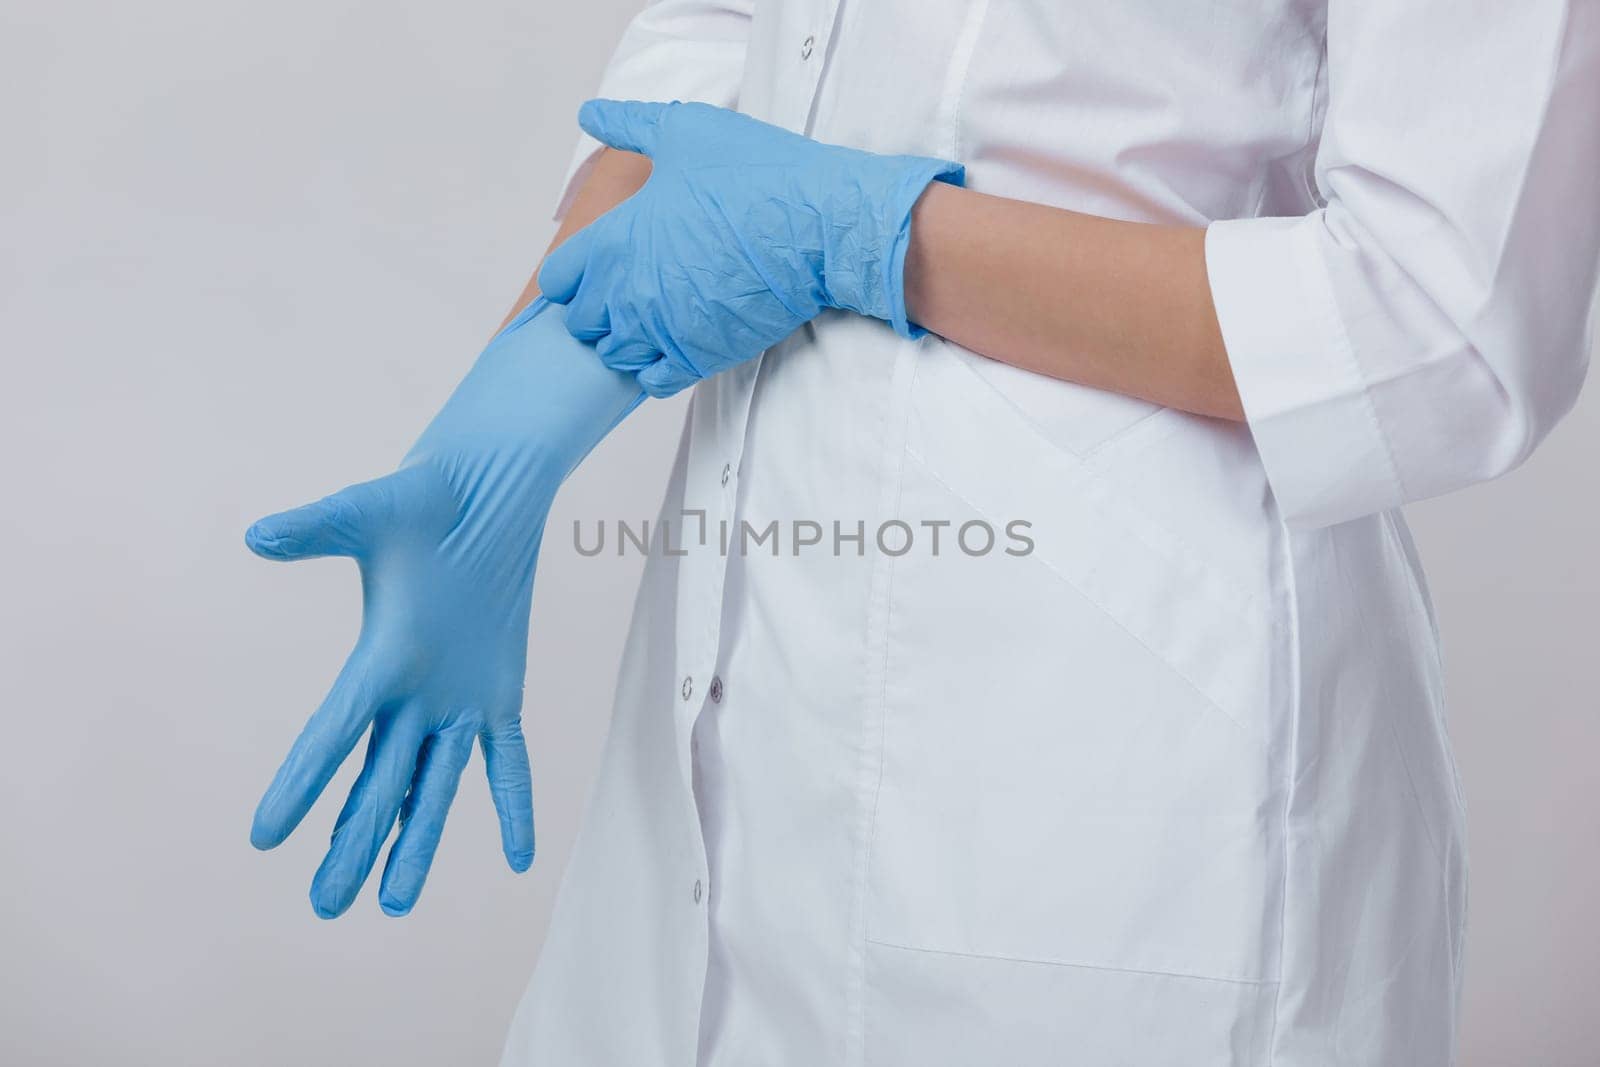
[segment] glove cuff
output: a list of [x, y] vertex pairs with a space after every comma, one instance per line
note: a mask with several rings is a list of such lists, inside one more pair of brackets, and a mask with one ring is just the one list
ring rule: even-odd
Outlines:
[[883, 260], [883, 293], [886, 299], [887, 314], [883, 316], [900, 336], [913, 339], [923, 336], [928, 331], [909, 321], [905, 302], [904, 281], [905, 262], [910, 242], [913, 209], [928, 185], [937, 180], [959, 187], [965, 187], [965, 168], [962, 164], [932, 159], [915, 159], [916, 166], [907, 168], [903, 182], [894, 201], [894, 212], [888, 216], [893, 222], [888, 234], [887, 254]]
[[[856, 174], [851, 202], [835, 204], [834, 224], [826, 227], [823, 238], [825, 254], [822, 288], [827, 305], [887, 321], [902, 337], [917, 338], [927, 332], [908, 321], [904, 293], [904, 267], [909, 244], [913, 208], [928, 185], [935, 180], [963, 186], [966, 172], [962, 164], [925, 157], [872, 155], [846, 149], [854, 158], [847, 165]], [[840, 214], [852, 222], [840, 227]]]

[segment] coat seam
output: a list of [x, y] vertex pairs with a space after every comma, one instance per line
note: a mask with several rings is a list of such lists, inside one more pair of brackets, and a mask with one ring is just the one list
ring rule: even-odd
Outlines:
[[902, 944], [869, 937], [866, 943], [900, 951], [979, 960], [986, 960], [1042, 966], [1208, 982], [1261, 987], [1272, 987], [1279, 984], [1279, 979], [1251, 978], [1156, 969], [1126, 967], [1004, 954], [966, 951]]
[[[1303, 710], [1301, 677], [1302, 673], [1300, 604], [1294, 566], [1294, 534], [1281, 524], [1282, 546], [1278, 563], [1282, 567], [1288, 616], [1288, 651], [1290, 735], [1283, 776], [1284, 801], [1281, 816], [1280, 838], [1283, 843], [1282, 870], [1280, 884], [1280, 910], [1277, 923], [1278, 959], [1276, 970], [1281, 982], [1287, 951], [1287, 918], [1289, 891], [1289, 873], [1294, 845], [1291, 822]], [[1282, 985], [1274, 999], [1265, 1060], [1268, 1067], [1276, 1062], [1276, 1040], [1281, 1019]]]
[[[880, 553], [881, 595], [869, 593], [867, 627], [866, 667], [871, 669], [875, 658], [878, 679], [867, 678], [862, 709], [862, 744], [869, 744], [876, 726], [876, 768], [872, 768], [870, 750], [862, 751], [859, 788], [870, 789], [871, 797], [861, 796], [860, 835], [854, 877], [847, 1001], [848, 1014], [844, 1063], [857, 1066], [865, 1060], [865, 978], [869, 920], [870, 868], [877, 830], [878, 806], [886, 759], [887, 704], [889, 649], [888, 632], [892, 615], [892, 594], [895, 558]], [[898, 512], [902, 500], [906, 430], [917, 374], [917, 352], [922, 343], [915, 343], [899, 357], [906, 361], [906, 382], [896, 382], [891, 374], [890, 399], [884, 419], [884, 480], [880, 502]], [[893, 433], [896, 416], [899, 420], [899, 434]], [[881, 650], [872, 647], [875, 640], [881, 644]], [[877, 724], [871, 722], [875, 707]]]
[[972, 62], [987, 17], [989, 0], [974, 0], [956, 40], [956, 53], [952, 58], [950, 76], [952, 80], [946, 86], [940, 109], [948, 129], [950, 160], [963, 163], [962, 154], [961, 119]]

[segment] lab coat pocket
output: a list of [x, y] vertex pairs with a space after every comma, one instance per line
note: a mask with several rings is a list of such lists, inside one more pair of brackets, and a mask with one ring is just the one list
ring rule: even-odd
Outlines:
[[1102, 471], [1049, 440], [945, 346], [928, 346], [920, 355], [900, 476], [899, 517], [909, 525], [947, 521], [953, 531], [978, 523], [1013, 533], [981, 553], [982, 534], [893, 558], [887, 602], [880, 773], [870, 861], [867, 937], [880, 948], [1105, 972], [1261, 984], [1275, 978], [1283, 796], [1268, 754], [1264, 623], [1228, 584], [1120, 511]]
[[1008, 364], [978, 356], [953, 345], [945, 345], [945, 353], [962, 362], [980, 381], [974, 385], [988, 388], [1005, 400], [1042, 439], [1078, 457], [1089, 457], [1141, 423], [1166, 409], [1142, 400], [1040, 375]]

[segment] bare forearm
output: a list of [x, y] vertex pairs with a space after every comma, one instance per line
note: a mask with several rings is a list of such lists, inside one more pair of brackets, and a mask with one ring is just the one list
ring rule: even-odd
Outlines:
[[[913, 321], [982, 355], [1040, 373], [1206, 415], [1240, 420], [1242, 413], [1205, 276], [1204, 229], [1118, 221], [982, 194], [935, 182], [916, 206], [905, 272], [906, 301]], [[579, 190], [550, 247], [555, 246], [636, 192], [650, 175], [650, 161], [633, 153], [606, 148]], [[506, 321], [539, 295], [536, 269]]]
[[[633, 153], [607, 148], [596, 161], [587, 178], [577, 191], [566, 215], [546, 252], [558, 246], [571, 235], [635, 193], [649, 176], [651, 168], [649, 160]], [[537, 266], [504, 322], [502, 328], [539, 295]]]
[[1203, 229], [1117, 221], [978, 193], [936, 182], [923, 196], [915, 211], [905, 271], [906, 302], [913, 322], [985, 356], [1039, 373], [1205, 415], [1241, 420], [1242, 411], [1216, 318], [1206, 274]]

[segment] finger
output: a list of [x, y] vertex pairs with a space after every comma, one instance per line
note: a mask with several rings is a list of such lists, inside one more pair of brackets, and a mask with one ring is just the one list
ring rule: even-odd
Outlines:
[[391, 506], [390, 475], [373, 481], [350, 486], [318, 501], [258, 520], [245, 532], [246, 545], [258, 555], [273, 560], [289, 561], [325, 556], [357, 556], [366, 548], [370, 533], [388, 512]]
[[652, 397], [661, 398], [669, 397], [696, 383], [700, 378], [691, 371], [663, 357], [642, 370], [635, 376], [641, 388]]
[[610, 369], [626, 373], [637, 373], [661, 358], [662, 354], [656, 346], [645, 338], [614, 332], [610, 332], [598, 340], [596, 350], [602, 362]]
[[415, 906], [437, 850], [448, 810], [455, 796], [461, 775], [471, 755], [473, 732], [470, 727], [458, 723], [426, 739], [419, 759], [417, 774], [401, 808], [399, 835], [387, 858], [378, 901], [384, 912], [392, 916], [406, 915]]
[[307, 722], [257, 806], [251, 832], [251, 843], [258, 849], [271, 849], [287, 838], [300, 823], [380, 709], [389, 680], [358, 650], [347, 662], [323, 702]]
[[534, 831], [529, 763], [519, 717], [506, 725], [486, 731], [480, 735], [490, 789], [500, 823], [503, 852], [513, 871], [525, 871], [531, 864], [534, 852]]
[[374, 723], [365, 763], [336, 824], [328, 852], [313, 880], [310, 895], [314, 910], [321, 918], [334, 918], [347, 910], [358, 894], [396, 820], [408, 788], [417, 771], [418, 755], [425, 733], [423, 717], [410, 708], [379, 717]]
[[611, 322], [606, 298], [609, 287], [598, 276], [590, 275], [581, 284], [576, 295], [568, 305], [566, 311], [565, 326], [571, 336], [586, 343], [596, 342], [610, 332]]
[[576, 296], [587, 267], [597, 228], [597, 223], [591, 223], [570, 236], [547, 255], [538, 273], [538, 283], [541, 294], [552, 303], [567, 304]]
[[660, 118], [671, 104], [593, 99], [581, 105], [578, 118], [581, 128], [595, 138], [608, 146], [649, 156], [653, 155], [658, 142]]

